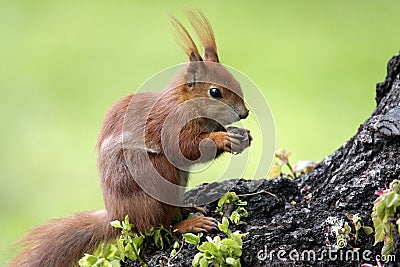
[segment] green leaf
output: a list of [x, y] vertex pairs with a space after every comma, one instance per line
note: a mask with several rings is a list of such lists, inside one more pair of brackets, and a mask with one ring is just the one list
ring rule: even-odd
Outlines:
[[218, 223], [218, 227], [220, 231], [226, 234], [228, 233], [229, 229], [229, 222], [227, 218], [225, 217], [222, 218], [222, 223]]
[[[98, 257], [104, 255], [106, 255], [108, 246], [105, 246], [103, 241], [102, 243], [101, 241], [101, 243], [95, 250], [92, 254], [93, 256], [97, 256]], [[103, 252], [104, 250], [104, 254]]]
[[118, 242], [118, 248], [119, 254], [123, 260], [125, 257], [125, 250], [124, 241], [123, 239], [119, 239]]
[[213, 239], [209, 236], [206, 236], [207, 241], [210, 242], [214, 243]]
[[153, 239], [156, 246], [162, 250], [164, 249], [165, 245], [169, 245], [171, 241], [172, 235], [172, 233], [170, 229], [166, 228], [162, 225], [161, 225], [157, 227], [156, 227], [153, 232]]
[[374, 224], [375, 232], [375, 239], [374, 246], [378, 243], [383, 241], [385, 237], [384, 226], [382, 221], [376, 216], [372, 218]]
[[214, 237], [213, 241], [216, 246], [219, 247], [221, 243], [221, 240], [220, 235], [219, 237], [218, 235]]
[[180, 243], [177, 241], [175, 241], [173, 245], [173, 248], [176, 249], [180, 248]]
[[376, 204], [376, 214], [378, 218], [382, 221], [384, 218], [386, 214], [386, 206], [385, 201], [381, 201]]
[[230, 250], [230, 248], [227, 248], [229, 247], [221, 243], [219, 246], [219, 250], [221, 251], [223, 255], [227, 254]]
[[213, 255], [217, 256], [219, 254], [218, 251], [218, 250], [215, 244], [211, 242], [203, 242], [198, 248], [198, 250], [205, 253], [207, 251], [211, 253]]
[[230, 219], [234, 224], [238, 225], [240, 221], [241, 217], [237, 210], [236, 210], [234, 211], [233, 211], [230, 217]]
[[240, 265], [240, 261], [237, 260], [231, 257], [227, 257], [229, 258], [226, 258], [226, 264], [230, 266], [237, 267], [241, 266]]
[[145, 236], [141, 235], [132, 239], [132, 242], [136, 248], [140, 248], [145, 238]]
[[240, 200], [236, 203], [234, 203], [238, 206], [246, 206], [247, 205], [247, 201], [244, 201]]
[[110, 261], [111, 266], [114, 267], [121, 267], [120, 260], [119, 259], [115, 259], [115, 260]]
[[229, 239], [224, 239], [220, 242], [223, 244], [229, 247], [230, 248], [234, 249], [238, 248], [242, 248], [241, 247], [235, 240]]
[[204, 257], [200, 259], [199, 263], [200, 267], [208, 267], [209, 265], [208, 266], [208, 262]]
[[393, 180], [390, 184], [389, 187], [390, 188], [394, 191], [398, 190], [399, 188], [399, 186], [398, 186], [400, 182], [398, 179]]
[[112, 243], [114, 244], [109, 244], [106, 249], [104, 253], [105, 258], [109, 260], [117, 259], [120, 260], [121, 258], [119, 254], [118, 248], [116, 244], [117, 243]]
[[154, 242], [157, 247], [162, 249], [164, 248], [164, 244], [163, 239], [161, 232], [161, 229], [157, 229], [154, 233], [153, 240], [154, 238]]
[[152, 227], [148, 228], [145, 232], [145, 236], [153, 236], [155, 231], [155, 227]]
[[129, 217], [130, 216], [126, 215], [124, 221], [122, 223], [122, 234], [126, 234], [130, 232], [132, 229], [132, 227], [133, 225], [129, 223]]
[[221, 208], [222, 208], [224, 204], [229, 203], [238, 203], [236, 202], [240, 201], [239, 197], [237, 196], [235, 192], [227, 192], [226, 194], [219, 199], [218, 203], [218, 207]]
[[135, 256], [133, 245], [131, 244], [127, 244], [124, 248], [124, 252], [125, 256], [132, 260], [135, 259], [136, 259], [136, 254]]
[[230, 238], [234, 240], [241, 246], [242, 246], [242, 237], [246, 236], [249, 233], [240, 233], [239, 231], [235, 231], [235, 232], [230, 234]]
[[248, 213], [246, 209], [242, 207], [238, 207], [238, 208], [237, 210], [241, 217], [247, 217], [248, 215]]
[[79, 260], [79, 266], [84, 267], [90, 267], [94, 265], [98, 260], [98, 257], [92, 256], [94, 255], [85, 254], [85, 256]]
[[187, 233], [183, 234], [183, 237], [186, 242], [190, 244], [192, 244], [196, 246], [198, 246], [200, 242], [200, 239], [202, 235], [202, 233], [200, 233], [197, 235], [195, 235], [191, 233]]
[[391, 229], [392, 231], [392, 224], [386, 220], [385, 222], [384, 220], [383, 227], [386, 235], [390, 234], [392, 233]]
[[215, 257], [211, 252], [207, 250], [207, 251], [204, 252], [204, 256], [203, 257], [208, 260], [216, 259], [215, 258]]
[[242, 255], [242, 250], [239, 248], [235, 249], [233, 251], [234, 256], [239, 257]]
[[116, 220], [111, 222], [110, 221], [111, 226], [114, 226], [112, 227], [121, 229], [123, 228], [120, 221]]
[[373, 228], [368, 226], [363, 226], [363, 229], [366, 234], [369, 235], [373, 233]]
[[386, 206], [389, 207], [395, 207], [399, 206], [400, 198], [399, 194], [396, 194], [395, 192], [391, 192], [387, 194], [385, 198]]
[[170, 254], [170, 258], [171, 257], [175, 256], [177, 252], [176, 249], [173, 249]]
[[194, 257], [192, 261], [192, 266], [196, 267], [200, 265], [200, 261], [201, 259], [204, 255], [204, 254], [200, 252], [198, 253], [194, 256]]
[[113, 267], [111, 263], [104, 258], [100, 258], [92, 255], [86, 254], [85, 255], [85, 256], [79, 260], [78, 264], [82, 267]]
[[395, 247], [394, 248], [394, 243], [393, 236], [389, 236], [385, 241], [381, 251], [381, 254], [387, 257], [394, 249]]
[[126, 225], [130, 225], [129, 221], [129, 217], [130, 216], [126, 215], [124, 220], [125, 224]]

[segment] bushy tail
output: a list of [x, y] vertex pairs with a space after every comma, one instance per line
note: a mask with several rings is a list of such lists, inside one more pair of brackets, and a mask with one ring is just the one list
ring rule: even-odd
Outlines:
[[117, 236], [117, 232], [110, 224], [105, 210], [93, 211], [78, 213], [69, 217], [54, 220], [47, 224], [36, 227], [16, 244], [19, 248], [23, 246], [24, 250], [10, 262], [9, 267], [70, 267], [76, 265], [78, 260], [86, 253], [90, 253], [94, 251], [102, 241], [107, 241]]

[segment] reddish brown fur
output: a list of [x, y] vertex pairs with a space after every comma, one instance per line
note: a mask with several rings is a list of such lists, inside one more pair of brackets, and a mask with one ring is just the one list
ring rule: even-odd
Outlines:
[[36, 227], [25, 237], [18, 241], [18, 245], [24, 244], [26, 249], [15, 258], [9, 265], [15, 267], [23, 266], [24, 267], [63, 266], [70, 266], [82, 256], [85, 251], [89, 252], [94, 250], [102, 241], [106, 241], [117, 237], [118, 232], [110, 226], [107, 220], [106, 211], [92, 211], [79, 213], [69, 217], [54, 220], [47, 224]]
[[[188, 172], [175, 167], [166, 155], [172, 155], [172, 159], [187, 167], [200, 161], [209, 161], [215, 158], [214, 154], [201, 155], [199, 145], [203, 140], [207, 151], [216, 146], [216, 157], [226, 151], [235, 152], [230, 142], [236, 142], [235, 137], [227, 133], [223, 127], [241, 118], [245, 118], [248, 113], [242, 98], [242, 92], [239, 84], [232, 75], [221, 65], [213, 62], [219, 62], [213, 32], [207, 19], [200, 13], [188, 12], [197, 35], [205, 47], [205, 56], [203, 61], [191, 37], [183, 25], [176, 18], [171, 19], [172, 23], [186, 53], [191, 61], [178, 75], [165, 90], [157, 93], [141, 93], [128, 95], [114, 103], [107, 113], [97, 142], [99, 171], [102, 185], [105, 210], [79, 213], [70, 217], [56, 220], [46, 225], [37, 227], [20, 241], [27, 248], [11, 262], [10, 266], [53, 266], [68, 267], [74, 265], [83, 254], [92, 252], [100, 243], [117, 237], [118, 232], [110, 226], [109, 222], [117, 219], [122, 221], [127, 214], [137, 230], [143, 233], [147, 228], [161, 224], [169, 227], [176, 214], [178, 207], [161, 202], [145, 192], [138, 182], [169, 196], [179, 204], [181, 191], [167, 191], [157, 188], [159, 176], [173, 184], [185, 186], [188, 178]], [[211, 230], [216, 223], [206, 217], [196, 217], [176, 225], [179, 232]], [[211, 101], [209, 93], [209, 87], [217, 87], [223, 93], [223, 98]], [[164, 125], [169, 115], [177, 112], [172, 124]], [[196, 104], [190, 104], [183, 108], [179, 106], [189, 100], [201, 100]], [[181, 124], [194, 115], [200, 115], [180, 129]], [[183, 154], [185, 158], [192, 161], [179, 160], [179, 153]], [[202, 117], [205, 111], [210, 112], [211, 118]], [[166, 131], [166, 142], [162, 140], [162, 131]], [[174, 146], [174, 140], [179, 140], [179, 146]], [[230, 108], [236, 115], [228, 114]], [[223, 103], [226, 107], [219, 107], [218, 103]], [[212, 102], [204, 104], [205, 99]], [[214, 119], [225, 123], [216, 123]]]

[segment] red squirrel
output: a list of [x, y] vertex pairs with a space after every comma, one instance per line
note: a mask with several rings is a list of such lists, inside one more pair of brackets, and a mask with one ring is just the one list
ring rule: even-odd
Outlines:
[[[128, 215], [136, 230], [141, 233], [152, 226], [163, 225], [169, 228], [179, 210], [182, 193], [178, 186], [186, 186], [191, 165], [212, 160], [225, 152], [239, 153], [249, 146], [252, 139], [248, 130], [236, 128], [224, 128], [229, 124], [247, 117], [249, 113], [243, 99], [243, 94], [239, 83], [225, 67], [219, 63], [214, 34], [208, 19], [199, 11], [188, 10], [187, 15], [204, 49], [204, 57], [200, 55], [194, 42], [187, 30], [174, 16], [170, 18], [178, 40], [189, 60], [170, 84], [161, 92], [142, 92], [124, 97], [113, 104], [106, 114], [97, 143], [98, 153], [98, 164], [105, 206], [105, 210], [83, 212], [64, 218], [54, 220], [47, 224], [36, 227], [18, 242], [18, 246], [23, 246], [24, 250], [12, 260], [9, 266], [37, 267], [52, 266], [67, 267], [74, 266], [84, 254], [93, 252], [103, 241], [107, 242], [118, 237], [119, 232], [109, 224], [114, 220], [122, 220]], [[216, 219], [199, 215], [182, 221], [173, 226], [179, 233], [209, 231], [216, 228]], [[175, 186], [161, 186], [164, 182]]]

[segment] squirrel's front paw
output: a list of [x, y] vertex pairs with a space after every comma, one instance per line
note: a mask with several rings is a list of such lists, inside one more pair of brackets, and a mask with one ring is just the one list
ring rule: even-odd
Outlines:
[[242, 152], [246, 148], [250, 146], [252, 140], [252, 136], [250, 135], [250, 131], [246, 129], [234, 127], [228, 127], [227, 130], [227, 138], [225, 141], [224, 145], [224, 150], [230, 152], [234, 154], [238, 154]]
[[217, 226], [218, 222], [217, 220], [211, 217], [207, 217], [201, 214], [195, 214], [194, 216], [188, 219], [184, 220], [180, 222], [176, 225], [174, 227], [178, 232], [182, 234], [190, 232], [192, 233], [205, 232], [210, 232], [213, 230], [217, 230]]

